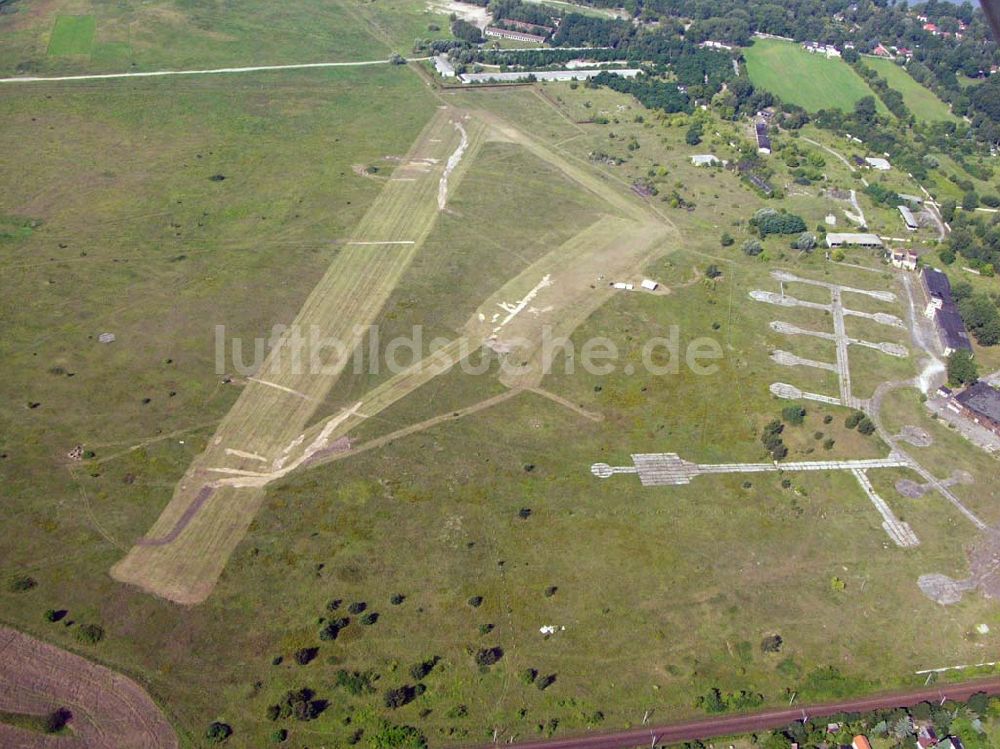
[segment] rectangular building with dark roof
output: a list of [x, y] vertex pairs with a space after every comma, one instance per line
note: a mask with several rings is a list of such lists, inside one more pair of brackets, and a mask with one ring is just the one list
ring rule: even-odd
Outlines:
[[953, 304], [953, 298], [949, 279], [942, 271], [929, 267], [925, 267], [921, 276], [925, 290], [930, 300], [925, 315], [931, 318], [935, 310], [940, 310], [946, 305]]
[[945, 355], [949, 356], [956, 351], [961, 350], [972, 351], [972, 346], [964, 322], [954, 305], [950, 304], [935, 312], [935, 321]]
[[981, 381], [973, 384], [957, 395], [954, 400], [958, 402], [967, 416], [976, 423], [1000, 435], [1000, 391]]
[[757, 122], [755, 128], [758, 150], [760, 153], [769, 154], [771, 153], [771, 142], [769, 137], [766, 123], [762, 122]]

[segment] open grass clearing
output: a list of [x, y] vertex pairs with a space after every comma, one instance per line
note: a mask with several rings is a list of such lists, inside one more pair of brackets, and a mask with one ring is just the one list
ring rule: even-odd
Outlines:
[[920, 84], [909, 75], [905, 68], [897, 64], [892, 60], [866, 56], [864, 62], [885, 78], [890, 87], [900, 92], [903, 96], [904, 102], [917, 119], [928, 122], [935, 121], [944, 121], [959, 122], [959, 118], [952, 114], [947, 104], [942, 101], [931, 91]]
[[[864, 81], [841, 59], [829, 59], [824, 56], [807, 52], [800, 44], [781, 40], [757, 38], [744, 52], [748, 74], [755, 85], [769, 91], [787, 101], [798, 105], [811, 112], [821, 109], [837, 108], [849, 113], [860, 98], [875, 95]], [[884, 105], [875, 97], [879, 110], [886, 114]]]
[[48, 47], [48, 54], [52, 56], [90, 56], [96, 27], [94, 16], [90, 15], [58, 15], [55, 20]]
[[[411, 0], [387, 0], [377, 5], [338, 0], [318, 5], [300, 0], [278, 6], [255, 0], [242, 4], [237, 8], [224, 8], [206, 0], [188, 0], [182, 6], [162, 0], [135, 5], [104, 3], [94, 0], [80, 0], [72, 5], [74, 16], [65, 15], [64, 3], [14, 4], [16, 12], [0, 15], [0, 32], [6, 42], [0, 50], [0, 72], [7, 74], [93, 73], [246, 66], [288, 63], [385, 59], [393, 52], [409, 54], [415, 39], [448, 37], [448, 13], [429, 9]], [[434, 24], [439, 31], [428, 30]]]

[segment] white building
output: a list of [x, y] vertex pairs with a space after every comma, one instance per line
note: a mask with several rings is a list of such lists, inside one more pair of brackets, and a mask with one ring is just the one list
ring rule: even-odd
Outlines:
[[545, 41], [545, 37], [537, 34], [533, 34], [525, 32], [490, 26], [483, 31], [484, 36], [510, 39], [518, 41], [542, 43]]
[[714, 41], [702, 41], [698, 46], [702, 48], [706, 48], [727, 51], [731, 51], [734, 47], [720, 42]]
[[696, 166], [712, 166], [723, 163], [722, 161], [712, 154], [702, 154], [700, 155], [692, 155], [691, 160], [692, 164]]
[[828, 248], [838, 248], [844, 246], [858, 246], [872, 248], [879, 248], [883, 247], [882, 241], [877, 235], [869, 233], [828, 233], [826, 239]]
[[876, 170], [887, 171], [891, 169], [890, 163], [887, 159], [880, 157], [866, 157], [864, 159], [868, 166]]
[[438, 74], [445, 78], [456, 77], [456, 70], [446, 55], [442, 54], [434, 57], [433, 59], [435, 68]]
[[585, 80], [596, 76], [603, 72], [607, 72], [627, 78], [636, 77], [641, 71], [637, 69], [620, 69], [602, 70], [590, 69], [586, 70], [523, 71], [513, 72], [491, 72], [464, 74], [457, 76], [462, 83], [516, 82], [526, 80], [530, 77], [538, 81], [562, 81]]
[[919, 228], [919, 224], [916, 218], [912, 212], [908, 207], [899, 204], [898, 209], [904, 221], [907, 230], [911, 231], [915, 231]]
[[840, 51], [835, 46], [816, 42], [803, 42], [802, 46], [809, 52], [815, 54], [822, 54], [828, 58], [839, 58], [842, 56]]
[[651, 279], [644, 279], [640, 284], [642, 289], [650, 291], [654, 291], [658, 289], [659, 284]]

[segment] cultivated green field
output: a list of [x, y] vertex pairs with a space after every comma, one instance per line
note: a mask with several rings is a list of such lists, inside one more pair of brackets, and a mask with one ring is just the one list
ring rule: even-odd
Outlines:
[[[858, 99], [874, 94], [864, 81], [843, 61], [809, 53], [797, 43], [773, 39], [756, 39], [753, 45], [744, 51], [748, 73], [753, 83], [792, 103], [796, 104], [811, 112], [834, 108], [850, 111]], [[884, 105], [876, 98], [880, 111], [884, 111]]]
[[865, 64], [871, 67], [887, 80], [889, 86], [902, 94], [906, 105], [918, 120], [929, 121], [959, 121], [959, 118], [952, 114], [947, 104], [940, 100], [933, 92], [921, 85], [908, 74], [905, 69], [891, 60], [873, 57], [865, 57]]
[[[5, 489], [0, 515], [0, 620], [136, 676], [167, 711], [186, 746], [200, 746], [210, 720], [233, 725], [228, 747], [266, 747], [277, 729], [289, 730], [288, 746], [377, 746], [384, 722], [413, 726], [437, 746], [640, 724], [647, 709], [659, 720], [698, 714], [695, 699], [710, 688], [758, 691], [767, 704], [819, 700], [924, 681], [914, 670], [975, 661], [998, 642], [1000, 611], [976, 592], [945, 610], [919, 593], [921, 573], [968, 574], [961, 550], [974, 536], [972, 525], [939, 496], [905, 500], [891, 486], [904, 471], [872, 472], [872, 481], [923, 542], [914, 550], [892, 546], [855, 479], [842, 473], [701, 476], [687, 486], [644, 488], [633, 474], [596, 479], [591, 464], [629, 465], [633, 452], [672, 452], [699, 462], [763, 461], [760, 430], [786, 406], [767, 391], [775, 380], [835, 396], [832, 373], [772, 362], [775, 348], [832, 362], [830, 341], [780, 335], [768, 326], [774, 319], [828, 331], [828, 314], [751, 301], [751, 290], [779, 290], [771, 271], [899, 293], [896, 278], [870, 253], [852, 250], [845, 265], [789, 248], [789, 237], [768, 237], [757, 259], [740, 252], [753, 211], [766, 205], [789, 207], [812, 228], [851, 204], [823, 193], [860, 184], [847, 167], [804, 137], [843, 150], [843, 145], [805, 127], [795, 145], [825, 155], [827, 180], [796, 185], [780, 155], [793, 136], [778, 134], [769, 178], [786, 198], [767, 202], [729, 171], [691, 166], [693, 151], [734, 160], [744, 129], [714, 120], [697, 148], [685, 145], [689, 116], [659, 117], [610, 90], [552, 85], [506, 90], [433, 91], [407, 66], [19, 88], [0, 99], [0, 130], [11, 144], [0, 170], [0, 361], [0, 479]], [[401, 161], [423, 132], [429, 149], [451, 150], [456, 132], [425, 130], [443, 112], [465, 113], [484, 129], [453, 194], [389, 292], [376, 321], [388, 337], [420, 324], [428, 335], [477, 337], [548, 275], [550, 283], [522, 307], [515, 330], [535, 334], [543, 321], [568, 334], [576, 351], [600, 335], [621, 353], [604, 375], [560, 364], [529, 387], [508, 388], [499, 364], [520, 358], [487, 348], [480, 375], [455, 369], [421, 383], [347, 372], [320, 399], [308, 430], [376, 388], [375, 410], [349, 433], [353, 452], [321, 460], [268, 485], [252, 505], [233, 504], [242, 536], [211, 595], [197, 606], [179, 606], [114, 580], [108, 572], [156, 521], [234, 403], [255, 387], [240, 375], [225, 383], [216, 363], [216, 324], [248, 345], [291, 320], [360, 230], [400, 229], [399, 203], [384, 198], [391, 178], [418, 179]], [[994, 462], [924, 415], [915, 390], [895, 392], [885, 408], [890, 430], [916, 423], [934, 431], [935, 445], [913, 452], [941, 477], [960, 467], [977, 479], [954, 490], [988, 524], [999, 522]], [[783, 433], [792, 460], [881, 457], [887, 445], [845, 427], [846, 408], [807, 403], [806, 422]], [[696, 339], [713, 339], [723, 353], [714, 372], [650, 375], [642, 366], [642, 345], [675, 327], [681, 353]], [[851, 350], [861, 396], [882, 379], [913, 376], [919, 363]], [[327, 704], [313, 721], [269, 718], [268, 707], [304, 686]], [[611, 280], [659, 280], [662, 293], [611, 292]], [[853, 308], [905, 316], [905, 305], [848, 297]], [[82, 623], [100, 623], [107, 635], [97, 646], [80, 645], [74, 633]], [[901, 343], [900, 334], [852, 319], [851, 333]], [[788, 293], [822, 303], [822, 289], [794, 283]], [[410, 686], [407, 705], [387, 707], [386, 691]], [[785, 642], [781, 653], [763, 653], [761, 639], [777, 632]], [[39, 584], [27, 592], [10, 591], [9, 581], [27, 573]], [[49, 608], [67, 608], [72, 625], [44, 621]], [[319, 636], [328, 623], [350, 618], [334, 639]], [[657, 188], [649, 200], [630, 189], [640, 179]], [[494, 665], [477, 664], [479, 651], [500, 648]], [[87, 452], [79, 463], [67, 455], [78, 444]]]

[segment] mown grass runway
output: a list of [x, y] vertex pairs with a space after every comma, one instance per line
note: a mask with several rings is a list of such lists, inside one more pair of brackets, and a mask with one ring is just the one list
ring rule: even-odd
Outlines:
[[[190, 604], [200, 602], [209, 594], [235, 545], [240, 541], [259, 506], [268, 475], [291, 468], [291, 451], [303, 443], [297, 442], [314, 411], [341, 374], [355, 348], [432, 227], [438, 211], [439, 186], [447, 160], [461, 142], [460, 113], [442, 107], [432, 119], [312, 293], [290, 327], [291, 332], [270, 354], [256, 377], [250, 378], [240, 397], [220, 425], [206, 450], [192, 465], [146, 538], [154, 539], [177, 535], [170, 543], [137, 545], [112, 570], [113, 577], [175, 601]], [[474, 151], [481, 139], [482, 127], [474, 121], [461, 123], [469, 133], [469, 151]], [[291, 334], [302, 334], [301, 359], [291, 356]], [[463, 167], [461, 163], [450, 177], [454, 189]], [[323, 348], [319, 341], [337, 341], [343, 348]], [[216, 490], [207, 501], [202, 491], [208, 485]], [[245, 481], [234, 487], [232, 477], [247, 477]], [[188, 510], [195, 501], [203, 503], [193, 514]]]

